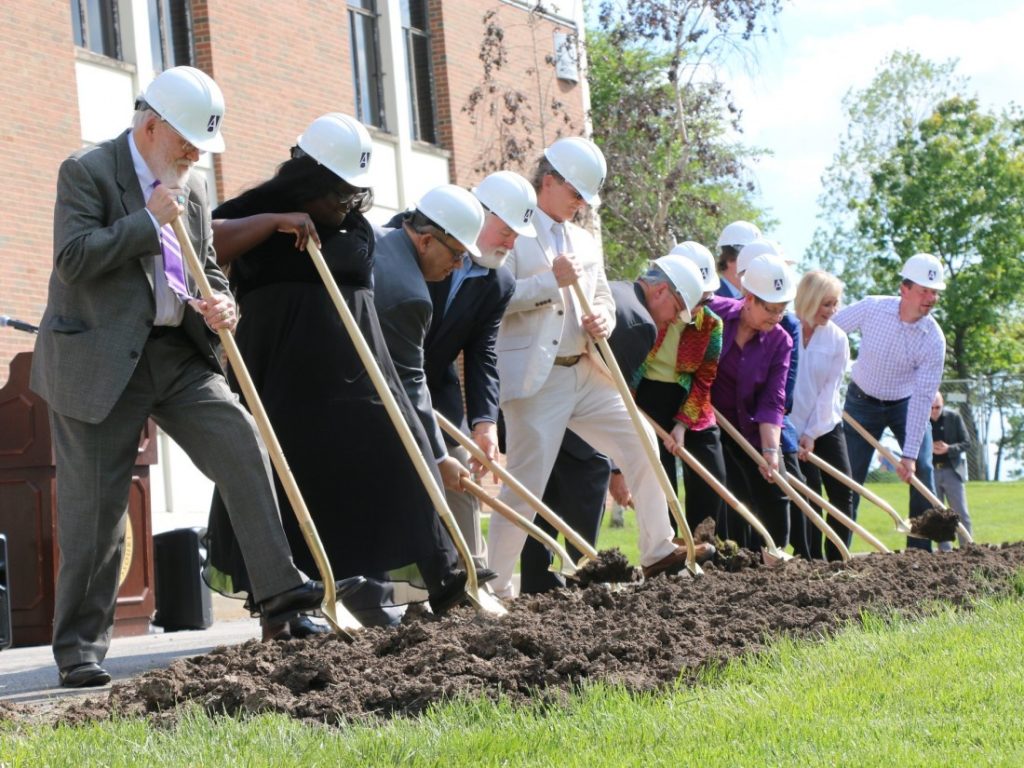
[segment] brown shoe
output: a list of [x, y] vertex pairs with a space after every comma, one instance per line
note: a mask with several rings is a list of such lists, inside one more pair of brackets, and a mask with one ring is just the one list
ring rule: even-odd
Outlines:
[[[714, 545], [708, 542], [695, 543], [695, 559], [698, 564], [702, 564], [713, 558], [717, 551]], [[674, 538], [673, 541], [674, 544], [685, 548], [686, 544], [685, 539], [679, 538]]]
[[678, 573], [685, 567], [686, 563], [687, 552], [686, 548], [677, 546], [673, 552], [656, 562], [648, 566], [643, 566], [642, 571], [645, 579], [649, 579], [661, 573], [670, 574]]

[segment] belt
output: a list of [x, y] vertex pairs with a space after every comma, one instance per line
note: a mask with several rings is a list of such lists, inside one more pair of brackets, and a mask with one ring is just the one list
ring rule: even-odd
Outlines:
[[576, 365], [583, 355], [578, 353], [577, 355], [563, 356], [556, 356], [554, 360], [554, 365], [568, 367]]
[[889, 406], [909, 400], [910, 397], [897, 400], [883, 400], [866, 394], [855, 382], [851, 381], [849, 385], [849, 390], [853, 391], [855, 395], [870, 403], [881, 406]]

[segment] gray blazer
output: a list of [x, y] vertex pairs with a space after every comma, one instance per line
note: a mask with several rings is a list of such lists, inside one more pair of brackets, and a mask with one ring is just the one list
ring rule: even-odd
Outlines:
[[377, 230], [373, 273], [374, 281], [374, 301], [387, 346], [405, 390], [423, 425], [435, 459], [443, 458], [447, 453], [441, 432], [435, 418], [425, 371], [424, 350], [425, 339], [432, 320], [432, 299], [418, 262], [414, 245], [402, 227], [391, 230]]
[[[148, 213], [133, 164], [127, 131], [115, 139], [84, 149], [64, 161], [59, 171], [54, 218], [54, 264], [49, 283], [48, 303], [41, 321], [32, 365], [31, 386], [58, 413], [90, 423], [101, 423], [110, 412], [132, 377], [156, 315], [153, 293], [154, 256], [161, 252], [159, 233]], [[187, 226], [190, 238], [215, 292], [228, 292], [227, 281], [215, 261], [205, 181], [193, 173], [188, 183]], [[186, 309], [182, 326], [212, 368], [221, 371], [213, 334], [197, 312]], [[187, 277], [191, 293], [199, 296], [193, 278]]]

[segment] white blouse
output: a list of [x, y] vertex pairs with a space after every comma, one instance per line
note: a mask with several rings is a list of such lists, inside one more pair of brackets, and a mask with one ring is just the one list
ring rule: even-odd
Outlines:
[[840, 398], [840, 387], [850, 356], [847, 334], [830, 320], [826, 325], [816, 327], [806, 347], [801, 347], [793, 396], [793, 405], [790, 418], [799, 436], [807, 435], [814, 440], [831, 431], [842, 419], [842, 404]]

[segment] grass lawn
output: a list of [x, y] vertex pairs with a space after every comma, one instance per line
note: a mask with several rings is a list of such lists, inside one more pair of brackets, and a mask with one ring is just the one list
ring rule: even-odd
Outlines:
[[981, 605], [975, 613], [946, 610], [922, 622], [887, 621], [873, 616], [827, 643], [779, 641], [771, 651], [705, 674], [705, 684], [655, 695], [631, 696], [620, 689], [592, 686], [562, 705], [519, 709], [477, 701], [448, 704], [417, 720], [335, 730], [300, 724], [278, 715], [243, 720], [208, 717], [196, 711], [174, 726], [154, 726], [138, 720], [60, 728], [0, 726], [0, 766], [23, 766], [343, 766], [699, 766], [1018, 766], [1024, 764], [1024, 670], [1019, 653], [1024, 644], [1024, 601], [1011, 599]]

